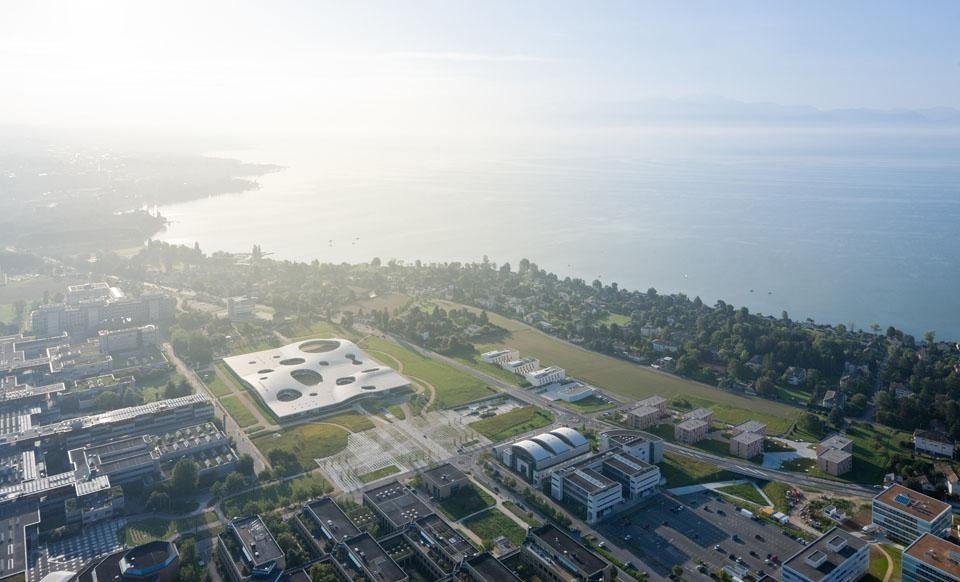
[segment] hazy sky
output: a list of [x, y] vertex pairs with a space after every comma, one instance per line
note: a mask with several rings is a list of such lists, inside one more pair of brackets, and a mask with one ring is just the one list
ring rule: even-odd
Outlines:
[[918, 108], [960, 105], [960, 2], [566, 2], [506, 2], [207, 2], [3, 2], [0, 10], [0, 123], [217, 130], [298, 129], [340, 131], [423, 128], [506, 127], [521, 123], [529, 112], [561, 108], [574, 103], [711, 96], [832, 108]]

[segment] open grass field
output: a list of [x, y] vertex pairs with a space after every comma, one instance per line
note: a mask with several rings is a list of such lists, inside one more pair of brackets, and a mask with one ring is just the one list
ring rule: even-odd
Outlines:
[[[477, 346], [479, 351], [509, 346], [518, 349], [522, 354], [538, 357], [543, 365], [557, 365], [567, 370], [568, 374], [622, 397], [634, 400], [656, 395], [671, 399], [681, 396], [689, 400], [696, 406], [704, 406], [714, 411], [716, 420], [734, 425], [750, 419], [767, 423], [769, 433], [778, 434], [787, 430], [800, 412], [798, 408], [759, 398], [744, 397], [706, 385], [663, 373], [626, 361], [581, 348], [545, 334], [526, 324], [488, 312], [490, 322], [509, 330], [509, 336], [499, 343]], [[447, 307], [462, 306], [447, 302], [441, 302]]]
[[280, 507], [323, 495], [331, 490], [330, 485], [317, 473], [315, 472], [286, 481], [258, 488], [224, 500], [222, 506], [224, 513], [231, 518], [243, 515], [250, 515], [267, 512]]
[[754, 503], [761, 506], [766, 506], [767, 502], [757, 489], [752, 483], [744, 483], [740, 484], [724, 486], [717, 489], [719, 491], [731, 495], [740, 499]]
[[254, 415], [248, 408], [240, 396], [233, 395], [220, 399], [220, 402], [230, 415], [237, 423], [240, 428], [244, 428], [256, 424], [257, 419]]
[[629, 325], [631, 321], [631, 317], [630, 316], [614, 313], [609, 313], [600, 323], [604, 324], [608, 326], [615, 324], [621, 327]]
[[323, 338], [338, 337], [354, 341], [358, 339], [357, 334], [329, 321], [318, 321], [313, 323], [305, 322], [287, 322], [280, 329], [281, 333], [293, 341], [311, 338]]
[[556, 400], [555, 403], [560, 406], [586, 414], [608, 410], [614, 408], [614, 404], [601, 399], [596, 396], [590, 396], [575, 402], [568, 402], [561, 400]]
[[344, 449], [347, 444], [348, 431], [333, 426], [322, 424], [305, 424], [279, 431], [258, 436], [252, 440], [264, 455], [268, 455], [271, 450], [278, 449], [293, 453], [303, 467], [315, 467], [315, 459], [330, 456]]
[[403, 363], [403, 374], [421, 379], [434, 387], [436, 391], [437, 405], [441, 408], [452, 408], [493, 395], [497, 392], [481, 381], [461, 371], [431, 359], [401, 345], [373, 336], [367, 336], [360, 345], [384, 365], [392, 367], [396, 365], [391, 359], [380, 355], [384, 353]]
[[45, 276], [40, 276], [21, 280], [13, 280], [4, 286], [0, 286], [0, 304], [12, 304], [21, 299], [28, 303], [37, 299], [42, 299], [45, 291], [54, 296], [55, 293], [66, 293], [67, 286], [82, 282], [71, 279], [62, 279]]
[[451, 519], [457, 521], [469, 515], [477, 512], [483, 509], [494, 505], [495, 501], [490, 495], [480, 489], [475, 485], [471, 483], [466, 487], [463, 487], [457, 492], [439, 503], [440, 510]]
[[533, 406], [524, 406], [499, 415], [474, 422], [468, 425], [494, 442], [502, 441], [514, 436], [548, 425], [555, 419], [551, 413]]
[[360, 432], [375, 428], [373, 423], [368, 417], [352, 412], [347, 413], [342, 413], [334, 416], [324, 417], [316, 420], [322, 422], [336, 424], [342, 426], [352, 432]]
[[489, 546], [501, 536], [505, 536], [513, 545], [520, 546], [526, 534], [524, 530], [500, 510], [494, 507], [464, 521], [463, 524], [483, 540], [485, 546]]
[[741, 477], [727, 471], [721, 470], [712, 465], [669, 452], [664, 452], [664, 461], [660, 464], [661, 474], [667, 481], [666, 487], [671, 488], [695, 484], [736, 479]]
[[359, 478], [363, 483], [369, 483], [396, 473], [400, 471], [400, 468], [395, 465], [389, 465], [374, 471], [360, 475]]
[[[207, 389], [217, 397], [222, 397], [231, 393], [231, 386], [222, 380], [218, 375], [214, 374], [206, 385]], [[217, 364], [215, 367], [222, 373], [228, 376], [229, 372], [224, 370], [222, 364]]]
[[874, 545], [870, 548], [869, 555], [869, 565], [867, 575], [863, 580], [866, 582], [882, 582], [885, 577], [889, 562], [885, 555], [878, 547]]
[[170, 520], [158, 518], [149, 518], [128, 523], [121, 529], [121, 537], [128, 546], [132, 547], [156, 540], [167, 540], [177, 533], [186, 534], [206, 525], [216, 523], [218, 519], [215, 512], [209, 511], [199, 516]]
[[787, 484], [775, 481], [762, 482], [761, 488], [773, 503], [776, 511], [787, 512], [790, 508], [786, 492], [792, 488]]
[[12, 323], [15, 318], [15, 313], [14, 308], [12, 303], [5, 304], [0, 304], [0, 323]]
[[384, 293], [372, 298], [367, 298], [355, 301], [342, 307], [341, 310], [351, 312], [355, 314], [361, 311], [368, 313], [385, 309], [391, 314], [407, 305], [412, 299], [406, 295], [394, 293]]

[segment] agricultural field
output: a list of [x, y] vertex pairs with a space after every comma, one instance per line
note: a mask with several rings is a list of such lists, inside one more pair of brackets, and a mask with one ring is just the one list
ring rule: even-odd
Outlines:
[[234, 395], [221, 398], [220, 402], [230, 415], [236, 422], [241, 429], [256, 424], [257, 419], [253, 413], [246, 406], [240, 396]]
[[520, 546], [526, 534], [524, 530], [498, 508], [494, 507], [464, 521], [463, 524], [483, 540], [484, 545], [488, 547], [499, 537], [504, 536], [515, 546]]
[[277, 432], [273, 432], [255, 437], [252, 441], [264, 455], [268, 455], [271, 450], [278, 449], [293, 453], [301, 465], [306, 468], [315, 466], [315, 459], [328, 457], [344, 449], [347, 445], [348, 431], [331, 425], [323, 424], [303, 424]]
[[406, 376], [429, 384], [436, 390], [436, 403], [441, 408], [452, 408], [497, 394], [495, 390], [476, 378], [442, 363], [436, 361], [398, 344], [373, 336], [369, 336], [362, 341], [362, 347], [372, 356], [386, 366], [397, 367], [396, 360], [403, 365], [397, 371]]
[[[492, 313], [487, 313], [491, 322], [508, 330], [509, 334], [502, 342], [477, 346], [478, 351], [507, 347], [518, 349], [522, 354], [538, 357], [543, 365], [556, 365], [564, 368], [572, 376], [624, 398], [633, 400], [659, 395], [671, 400], [676, 397], [684, 397], [696, 406], [703, 406], [713, 410], [717, 421], [736, 425], [746, 420], [756, 420], [766, 423], [770, 434], [780, 434], [787, 430], [800, 413], [800, 409], [788, 405], [759, 398], [750, 398], [734, 394], [708, 385], [687, 380], [619, 359], [588, 350], [547, 335], [524, 323]], [[449, 302], [440, 302], [446, 307], [463, 307]]]
[[547, 411], [531, 406], [524, 406], [505, 413], [471, 423], [470, 427], [494, 442], [502, 441], [523, 433], [551, 424], [554, 420], [553, 415]]

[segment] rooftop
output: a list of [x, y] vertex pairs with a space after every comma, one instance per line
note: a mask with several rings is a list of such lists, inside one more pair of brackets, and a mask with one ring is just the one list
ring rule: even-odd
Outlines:
[[952, 445], [956, 442], [946, 434], [938, 431], [922, 430], [918, 429], [914, 431], [914, 438], [921, 438], [945, 444]]
[[256, 565], [264, 564], [281, 559], [284, 555], [271, 533], [259, 516], [253, 516], [234, 520], [228, 525], [229, 530], [233, 532], [235, 537], [241, 544], [244, 557], [249, 563]]
[[831, 462], [838, 463], [843, 462], [852, 457], [853, 453], [832, 447], [819, 456], [820, 458]]
[[467, 480], [467, 476], [465, 474], [450, 463], [445, 463], [434, 468], [428, 470], [421, 473], [422, 478], [439, 486], [445, 485], [449, 483]]
[[835, 434], [821, 441], [819, 445], [831, 448], [838, 449], [844, 448], [852, 444], [852, 440], [840, 434]]
[[390, 557], [378, 543], [367, 533], [363, 533], [344, 542], [349, 549], [350, 559], [356, 560], [353, 565], [360, 565], [372, 574], [374, 580], [386, 582], [406, 579], [407, 575]]
[[686, 420], [676, 425], [676, 427], [682, 430], [697, 430], [704, 427], [709, 427], [709, 423], [702, 420], [696, 419], [689, 419], [691, 420]]
[[481, 582], [518, 582], [521, 580], [512, 571], [495, 558], [489, 552], [485, 552], [468, 559], [467, 563], [474, 571]]
[[903, 552], [915, 559], [933, 567], [956, 579], [960, 579], [960, 546], [928, 533], [920, 537]]
[[223, 359], [231, 370], [253, 389], [275, 416], [281, 420], [305, 413], [339, 405], [359, 396], [380, 393], [409, 385], [409, 381], [392, 369], [375, 362], [357, 346], [348, 340], [336, 338], [332, 339], [314, 339], [290, 344], [279, 348], [230, 357]]
[[364, 498], [377, 508], [391, 522], [397, 527], [405, 525], [433, 513], [413, 492], [396, 480], [370, 490], [364, 494]]
[[694, 419], [705, 420], [713, 416], [713, 411], [703, 408], [698, 408], [687, 413], [682, 417], [685, 419]]
[[757, 432], [762, 431], [766, 429], [766, 425], [758, 421], [750, 420], [752, 421], [747, 421], [738, 425], [734, 428], [739, 431], [746, 432]]
[[734, 436], [730, 440], [745, 444], [751, 444], [755, 442], [764, 440], [764, 436], [761, 434], [753, 432], [742, 432]]
[[629, 413], [639, 417], [644, 417], [650, 415], [660, 415], [660, 409], [654, 406], [639, 406], [630, 410]]
[[358, 535], [360, 531], [356, 526], [334, 501], [327, 497], [308, 503], [306, 513], [322, 527], [327, 534], [338, 540]]
[[637, 407], [643, 406], [647, 406], [658, 407], [662, 405], [667, 403], [667, 399], [660, 396], [653, 396], [646, 399], [637, 402]]
[[421, 531], [421, 538], [425, 535], [428, 539], [427, 543], [438, 546], [441, 550], [449, 556], [452, 561], [458, 562], [462, 559], [475, 553], [476, 549], [439, 516], [433, 514], [422, 518], [416, 522]]
[[604, 459], [604, 463], [612, 466], [617, 470], [626, 475], [631, 476], [639, 475], [656, 469], [656, 467], [639, 459], [628, 453], [622, 452], [616, 452], [608, 456]]
[[572, 538], [563, 531], [551, 524], [546, 524], [540, 527], [529, 530], [528, 535], [538, 540], [541, 544], [551, 548], [556, 555], [563, 556], [569, 560], [580, 570], [589, 574], [599, 571], [607, 567], [608, 563]]
[[874, 497], [875, 501], [904, 512], [928, 522], [932, 521], [945, 512], [950, 512], [950, 505], [896, 483]]
[[829, 574], [857, 552], [867, 545], [866, 541], [849, 534], [838, 528], [834, 527], [784, 562], [784, 568], [788, 567], [814, 581], [820, 580]]
[[592, 469], [574, 467], [565, 472], [564, 477], [589, 494], [593, 494], [608, 490], [619, 486], [619, 483]]

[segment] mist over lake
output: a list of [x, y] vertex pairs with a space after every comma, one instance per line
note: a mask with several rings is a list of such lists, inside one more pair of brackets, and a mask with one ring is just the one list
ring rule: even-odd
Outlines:
[[204, 251], [249, 252], [254, 243], [283, 260], [362, 263], [376, 257], [409, 261], [509, 261], [514, 267], [524, 257], [561, 276], [577, 276], [633, 288], [698, 295], [712, 305], [718, 298], [760, 312], [863, 327], [894, 325], [914, 334], [936, 329], [939, 338], [960, 338], [958, 230], [960, 215], [960, 141], [955, 133], [900, 130], [736, 130], [718, 129], [543, 135], [492, 144], [479, 139], [410, 144], [314, 144], [217, 152], [210, 155], [285, 166], [282, 171], [257, 178], [261, 189], [161, 207], [170, 224], [158, 239], [187, 244], [198, 242]]

